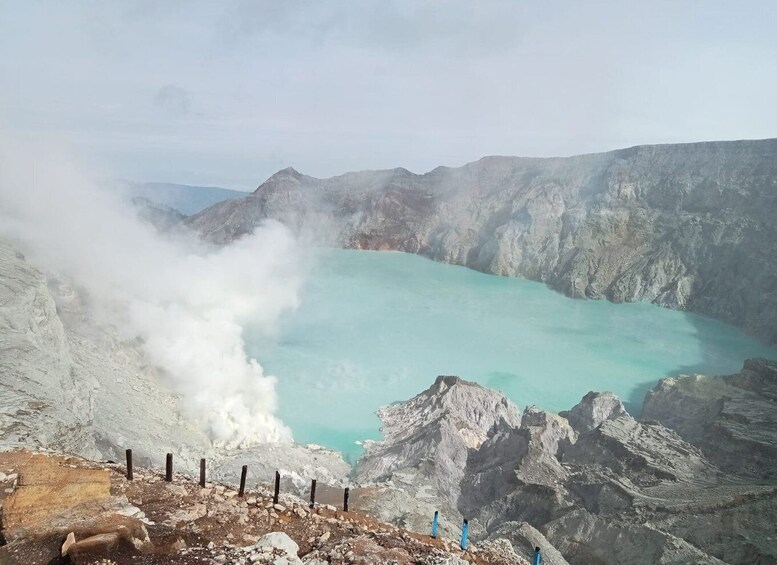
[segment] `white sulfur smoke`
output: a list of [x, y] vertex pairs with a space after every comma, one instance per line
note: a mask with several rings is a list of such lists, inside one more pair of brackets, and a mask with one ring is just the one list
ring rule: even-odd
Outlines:
[[274, 415], [276, 407], [275, 378], [265, 375], [260, 365], [246, 355], [242, 333], [244, 323], [271, 332], [281, 312], [296, 306], [302, 279], [299, 253], [292, 234], [279, 223], [267, 223], [248, 236], [224, 248], [207, 247], [190, 236], [161, 236], [150, 226], [136, 218], [132, 210], [113, 193], [100, 188], [61, 158], [50, 157], [50, 151], [32, 152], [0, 147], [0, 236], [19, 240], [37, 267], [67, 276], [87, 294], [97, 317], [114, 325], [127, 338], [140, 338], [144, 352], [151, 363], [162, 369], [172, 389], [181, 395], [187, 415], [203, 423], [216, 444], [237, 447], [257, 442], [292, 440], [290, 431]]

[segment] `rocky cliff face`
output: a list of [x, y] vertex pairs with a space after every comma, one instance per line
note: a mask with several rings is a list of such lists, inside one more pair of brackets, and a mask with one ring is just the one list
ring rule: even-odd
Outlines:
[[[439, 377], [431, 388], [414, 398], [382, 409], [384, 440], [369, 445], [353, 474], [363, 487], [354, 490], [354, 508], [421, 532], [427, 532], [434, 510], [442, 511], [442, 534], [456, 538], [462, 518], [469, 518], [472, 536], [477, 540], [508, 538], [516, 555], [529, 559], [532, 547], [541, 546], [547, 563], [777, 563], [777, 472], [776, 430], [777, 366], [774, 361], [748, 360], [739, 374], [722, 377], [699, 376], [664, 379], [647, 396], [642, 420], [634, 419], [610, 393], [588, 393], [578, 405], [559, 415], [530, 406], [522, 411], [499, 393], [455, 377]], [[160, 465], [166, 450], [176, 453], [176, 467], [196, 474], [200, 456], [208, 459], [209, 476], [236, 483], [241, 464], [251, 467], [250, 486], [266, 481], [278, 468], [285, 475], [284, 491], [305, 491], [312, 476], [322, 485], [342, 486], [350, 469], [336, 454], [295, 445], [267, 445], [234, 452], [215, 450], [193, 424], [181, 416], [177, 398], [163, 387], [135, 344], [119, 338], [113, 328], [89, 318], [89, 305], [76, 289], [33, 268], [10, 244], [0, 241], [0, 449], [51, 447], [97, 459], [120, 459], [126, 446], [133, 448], [137, 465]]]
[[399, 524], [422, 531], [426, 529], [435, 510], [442, 511], [442, 529], [454, 536], [461, 524], [457, 504], [461, 494], [461, 485], [470, 450], [478, 448], [498, 431], [515, 430], [520, 424], [517, 406], [495, 391], [490, 391], [456, 377], [437, 377], [433, 387], [406, 402], [384, 407], [379, 411], [385, 442], [367, 442], [364, 455], [354, 473], [357, 482], [379, 484], [384, 490], [362, 506], [375, 515], [389, 519], [402, 515]]
[[659, 422], [673, 429], [687, 441], [700, 447], [704, 454], [724, 470], [751, 479], [777, 480], [777, 362], [763, 359], [751, 359], [746, 361], [740, 373], [723, 377], [695, 376], [662, 379], [646, 396], [642, 416]]
[[277, 219], [318, 242], [352, 248], [400, 250], [501, 275], [520, 276], [544, 282], [572, 297], [604, 298], [614, 301], [644, 301], [710, 315], [737, 325], [772, 344], [777, 343], [777, 228], [772, 220], [777, 210], [777, 140], [765, 140], [634, 147], [608, 153], [549, 159], [488, 157], [459, 168], [440, 167], [420, 176], [403, 169], [350, 173], [328, 179], [316, 179], [289, 169], [278, 172], [247, 197], [219, 203], [188, 219], [190, 225], [211, 241], [225, 243], [249, 232], [265, 218]]
[[[475, 539], [507, 537], [518, 554], [529, 557], [531, 548], [540, 545], [548, 563], [777, 563], [777, 540], [772, 531], [777, 512], [777, 455], [773, 451], [774, 388], [777, 384], [775, 364], [751, 359], [740, 374], [724, 377], [687, 377], [663, 380], [647, 397], [646, 419], [638, 420], [628, 414], [619, 400], [610, 393], [590, 393], [562, 416], [528, 406], [520, 417], [516, 406], [499, 402], [500, 394], [452, 377], [439, 378], [431, 388], [410, 401], [394, 405], [381, 412], [385, 440], [371, 446], [356, 467], [356, 477], [378, 493], [372, 505], [383, 510], [383, 518], [403, 521], [409, 510], [427, 514], [427, 520], [415, 520], [425, 530], [432, 512], [438, 509], [459, 521], [466, 516]], [[412, 477], [410, 494], [402, 510], [389, 484], [398, 476]], [[498, 416], [480, 420], [471, 408], [478, 406], [499, 406]], [[439, 439], [440, 432], [454, 423], [453, 441]], [[374, 472], [377, 460], [391, 472]], [[442, 461], [457, 461], [457, 465], [438, 464]]]

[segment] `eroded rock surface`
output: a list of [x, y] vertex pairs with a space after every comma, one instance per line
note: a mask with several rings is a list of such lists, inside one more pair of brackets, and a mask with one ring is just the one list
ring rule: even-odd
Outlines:
[[456, 505], [470, 450], [479, 447], [497, 432], [516, 429], [520, 424], [518, 408], [502, 395], [456, 377], [439, 376], [431, 388], [408, 401], [385, 407], [378, 411], [383, 423], [382, 430], [384, 441], [367, 443], [365, 452], [354, 472], [355, 479], [361, 483], [378, 483], [386, 492], [380, 497], [371, 497], [376, 504], [368, 509], [377, 516], [386, 517], [387, 508], [395, 508], [402, 513], [402, 524], [416, 528], [426, 528], [435, 509], [443, 511], [443, 528], [455, 531], [459, 525], [459, 517]]
[[[436, 408], [445, 405], [445, 420], [465, 422], [472, 406], [499, 404], [494, 392], [459, 379], [449, 379], [443, 389], [438, 383], [412, 400], [383, 411], [385, 439], [364, 461], [374, 470], [377, 453], [389, 454], [391, 468], [414, 478], [424, 476], [425, 498], [455, 505], [455, 519], [468, 518], [472, 539], [506, 538], [518, 554], [527, 557], [527, 546], [546, 544], [546, 562], [593, 563], [714, 563], [777, 562], [777, 537], [772, 526], [777, 514], [777, 481], [770, 480], [777, 460], [767, 448], [756, 453], [767, 468], [756, 481], [746, 481], [706, 456], [704, 441], [714, 442], [714, 433], [719, 434], [723, 451], [731, 431], [712, 426], [700, 436], [702, 445], [694, 445], [691, 430], [701, 430], [694, 417], [711, 414], [708, 405], [718, 406], [731, 400], [732, 389], [743, 387], [734, 401], [739, 410], [752, 416], [749, 420], [736, 419], [736, 431], [752, 441], [767, 435], [771, 420], [763, 411], [770, 401], [772, 364], [751, 359], [739, 375], [709, 378], [700, 399], [690, 394], [700, 377], [676, 388], [683, 379], [665, 381], [647, 396], [666, 395], [666, 405], [684, 408], [685, 419], [677, 420], [677, 432], [652, 419], [637, 420], [627, 413], [620, 401], [610, 393], [588, 393], [565, 417], [528, 406], [519, 423], [514, 415], [500, 422], [489, 421], [490, 431], [473, 443], [440, 441]], [[384, 504], [392, 474], [358, 473], [363, 461], [357, 462], [357, 477], [370, 480], [375, 498], [372, 506], [384, 508], [383, 518], [401, 522], [404, 516], [397, 505]], [[429, 464], [416, 449], [440, 461], [465, 461], [463, 468]], [[435, 508], [416, 503], [408, 496], [406, 507], [431, 514]], [[424, 532], [429, 524], [419, 520]]]
[[627, 414], [626, 410], [618, 397], [611, 393], [607, 392], [595, 392], [591, 391], [585, 395], [581, 401], [572, 409], [568, 411], [563, 411], [559, 414], [568, 420], [573, 429], [580, 433], [586, 432], [596, 428], [605, 421], [610, 419], [614, 419]]
[[701, 375], [662, 379], [646, 396], [643, 412], [643, 418], [653, 419], [674, 430], [683, 438], [697, 446], [712, 460], [724, 470], [748, 477], [777, 480], [777, 367], [777, 362], [763, 359], [751, 359], [746, 361], [740, 373], [722, 377], [712, 377]]
[[777, 341], [777, 294], [773, 293], [777, 269], [777, 224], [772, 220], [777, 212], [777, 139], [754, 141], [715, 142], [634, 147], [606, 153], [547, 159], [488, 157], [458, 168], [440, 167], [421, 175], [401, 169], [349, 173], [328, 179], [317, 179], [290, 169], [279, 171], [246, 197], [219, 203], [189, 218], [188, 223], [210, 241], [225, 243], [252, 231], [263, 219], [272, 218], [319, 242], [350, 248], [405, 251], [499, 275], [518, 276], [541, 281], [570, 296], [648, 302], [710, 315], [734, 324], [774, 345]]

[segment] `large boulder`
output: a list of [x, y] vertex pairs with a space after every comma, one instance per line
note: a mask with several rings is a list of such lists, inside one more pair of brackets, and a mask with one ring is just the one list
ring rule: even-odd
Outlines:
[[563, 411], [558, 414], [566, 418], [574, 430], [581, 433], [594, 429], [607, 420], [614, 419], [628, 414], [618, 396], [608, 392], [595, 392], [591, 391], [585, 395], [581, 401], [569, 411]]

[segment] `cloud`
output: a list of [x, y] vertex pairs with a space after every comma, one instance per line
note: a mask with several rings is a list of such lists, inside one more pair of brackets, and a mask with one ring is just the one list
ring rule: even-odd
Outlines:
[[460, 165], [487, 155], [560, 156], [641, 144], [773, 136], [777, 123], [772, 101], [777, 97], [777, 43], [773, 40], [777, 3], [764, 0], [737, 3], [707, 2], [540, 2], [441, 0], [282, 2], [270, 0], [68, 3], [43, 0], [36, 2], [6, 2], [0, 22], [0, 52], [13, 55], [0, 58], [0, 119], [17, 132], [66, 137], [80, 157], [93, 155], [126, 178], [252, 188], [275, 171], [289, 165], [314, 176], [328, 176], [355, 169], [405, 167], [419, 173], [441, 165]]
[[143, 351], [151, 363], [161, 368], [169, 386], [181, 396], [187, 415], [199, 422], [217, 444], [235, 447], [268, 441], [289, 441], [292, 433], [274, 415], [276, 408], [275, 378], [265, 374], [257, 361], [246, 356], [242, 327], [251, 323], [252, 334], [271, 335], [282, 312], [296, 307], [303, 274], [296, 242], [288, 230], [278, 223], [267, 223], [233, 245], [222, 248], [206, 247], [192, 237], [162, 237], [134, 216], [113, 192], [102, 190], [49, 147], [20, 148], [0, 147], [0, 236], [20, 241], [29, 259], [39, 268], [68, 278], [90, 298], [94, 315], [101, 323], [114, 325], [126, 339], [140, 338]]
[[190, 113], [191, 101], [189, 95], [186, 90], [178, 86], [169, 84], [160, 88], [154, 96], [154, 104], [163, 110], [169, 115], [177, 117], [184, 116]]

